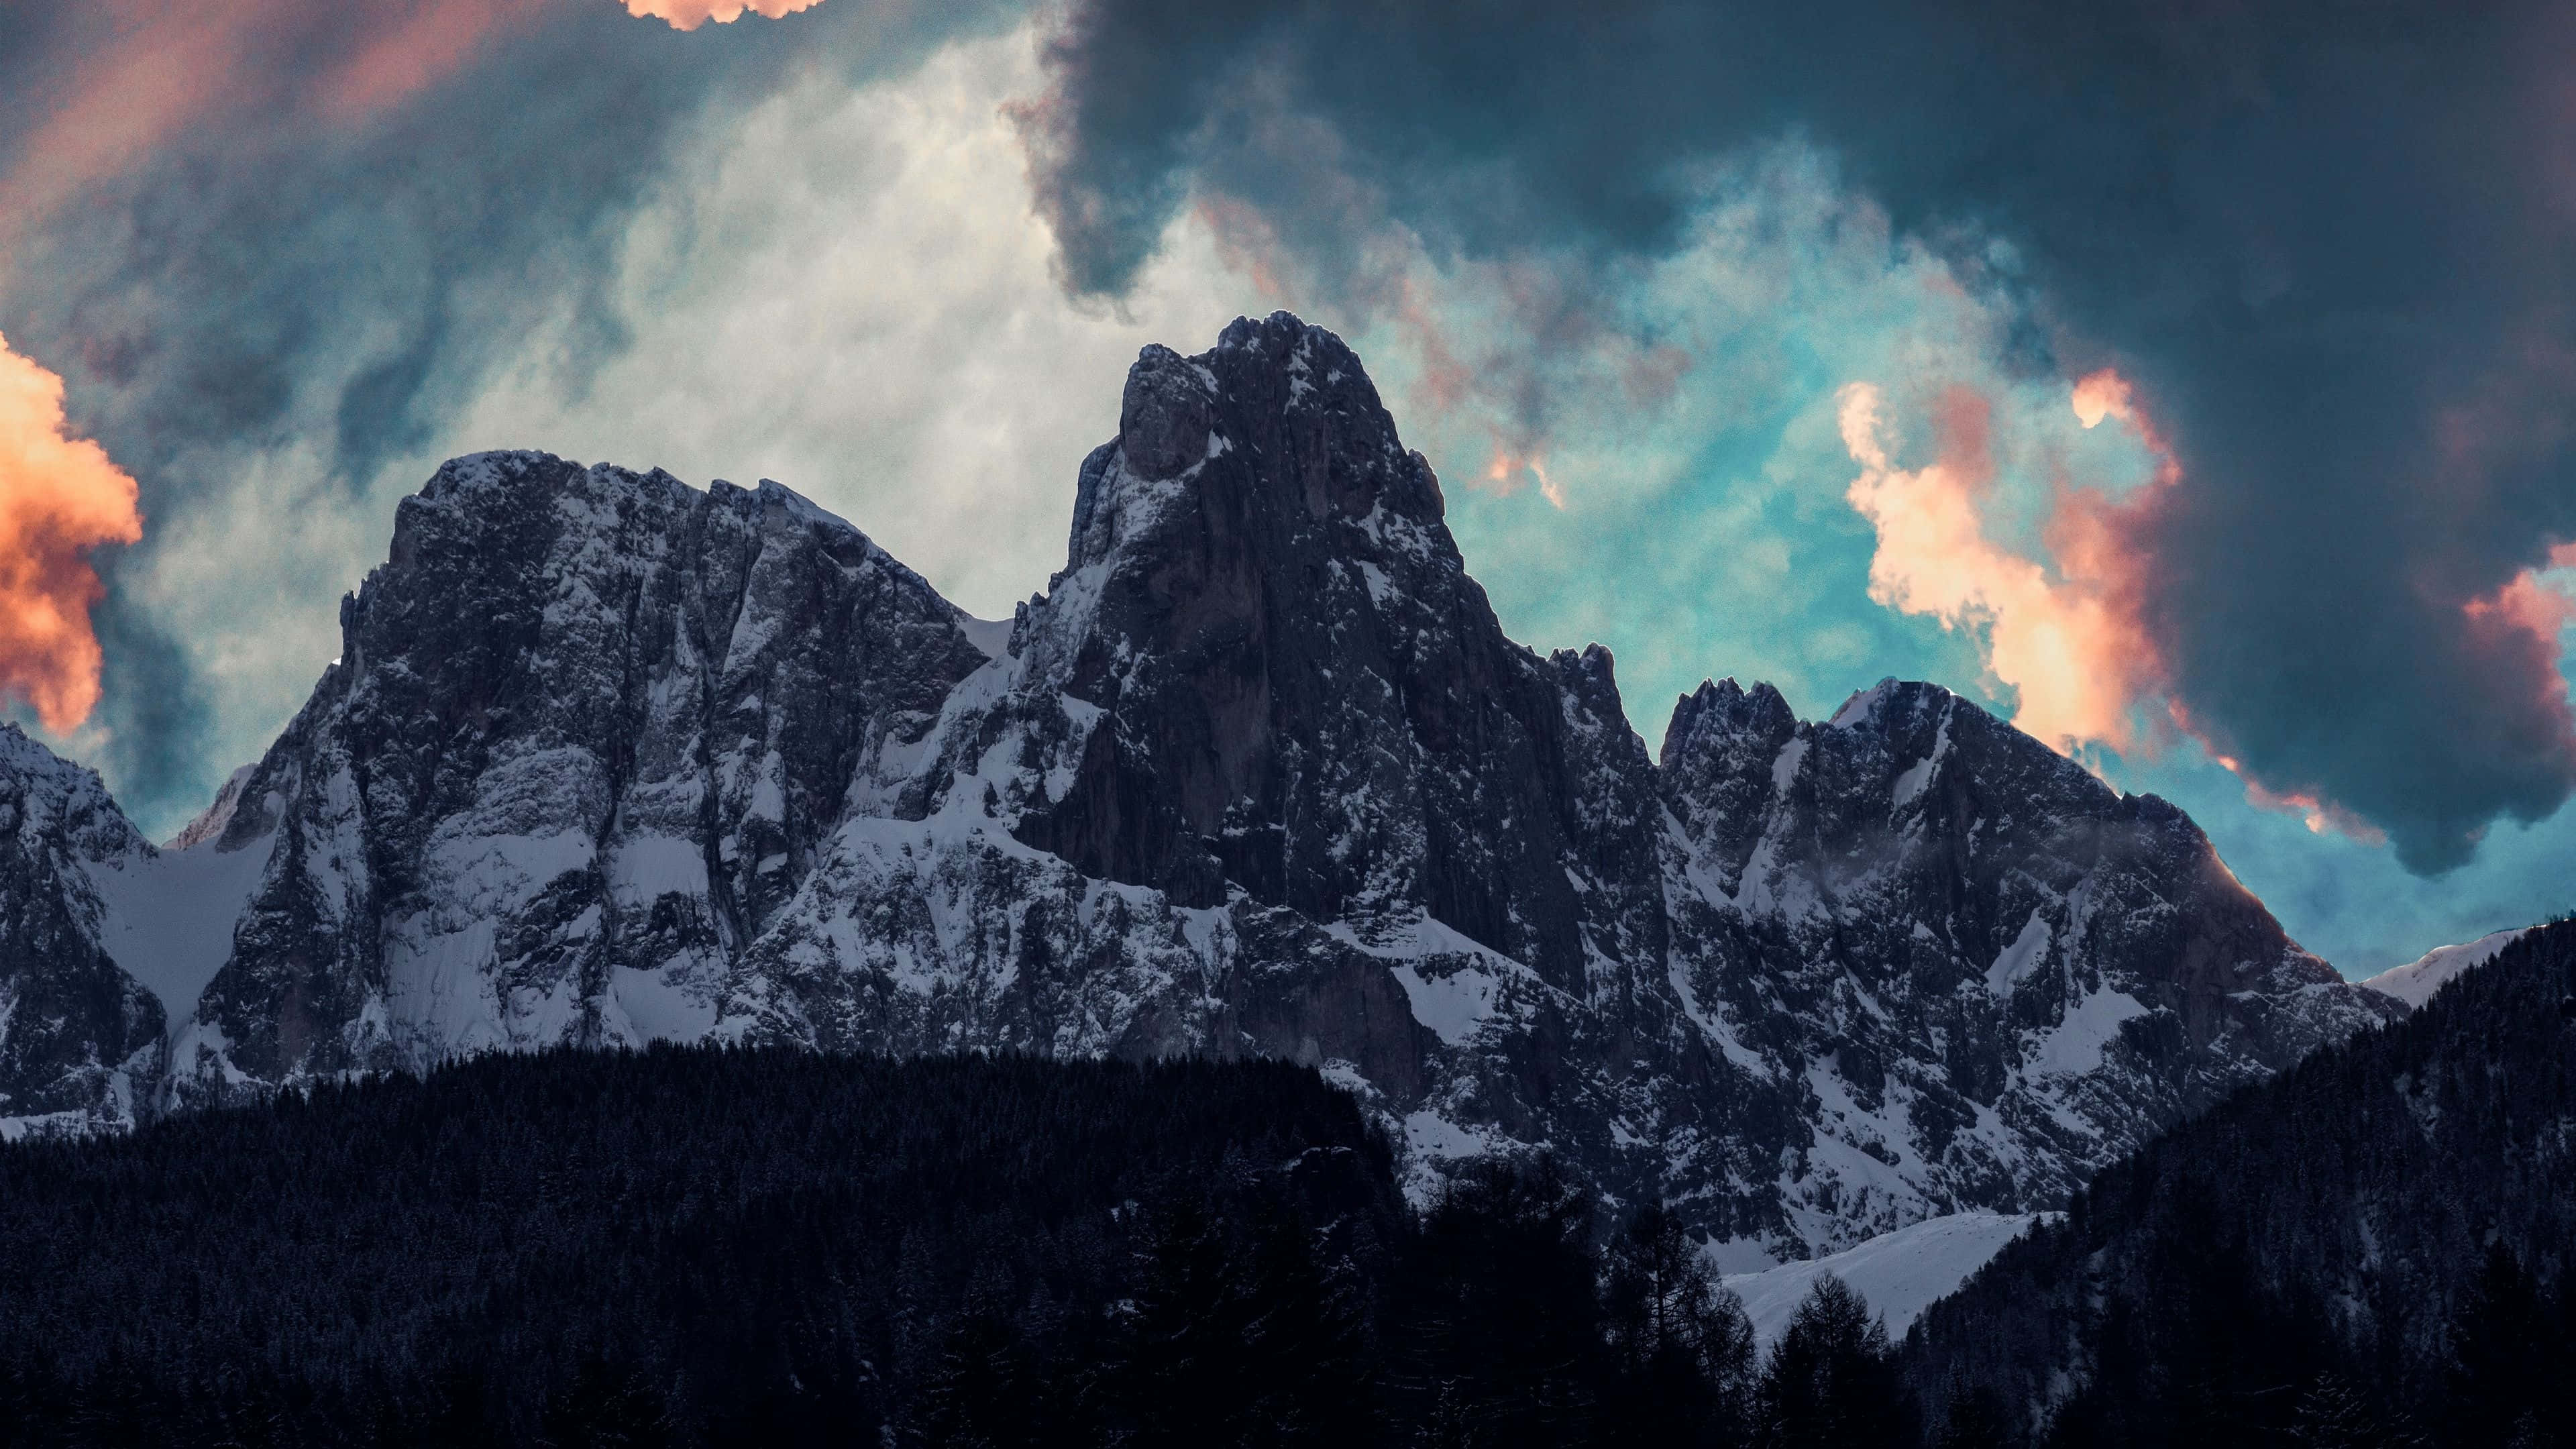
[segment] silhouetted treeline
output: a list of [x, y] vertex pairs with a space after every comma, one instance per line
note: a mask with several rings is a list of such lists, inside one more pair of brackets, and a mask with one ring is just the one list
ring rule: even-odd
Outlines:
[[1953, 1428], [1959, 1444], [2089, 1446], [2402, 1445], [2529, 1449], [2576, 1444], [2576, 925], [2558, 923], [2536, 931], [2445, 989], [2410, 1021], [2323, 1052], [2099, 1174], [2061, 1223], [2018, 1242], [1916, 1324], [1905, 1347], [1907, 1374], [1938, 1428]]
[[1397, 1446], [1445, 1449], [1665, 1445], [1697, 1449], [2089, 1449], [2093, 1446], [2576, 1446], [2566, 1365], [2576, 1361], [2576, 926], [2554, 926], [2463, 978], [2407, 1024], [2324, 1053], [2103, 1173], [2059, 1223], [2022, 1241], [1919, 1321], [1900, 1355], [1860, 1296], [1827, 1277], [1768, 1356], [1677, 1220], [1651, 1207], [1617, 1224], [1552, 1165], [1484, 1165], [1414, 1212], [1396, 1188], [1392, 1155], [1352, 1099], [1283, 1063], [1075, 1063], [987, 1057], [904, 1061], [704, 1048], [502, 1057], [162, 1122], [129, 1138], [0, 1148], [0, 1445], [482, 1445]]
[[1548, 1165], [1472, 1172], [1417, 1216], [1396, 1191], [1390, 1154], [1346, 1095], [1283, 1063], [1116, 1065], [985, 1058], [897, 1062], [766, 1051], [663, 1049], [507, 1057], [164, 1122], [127, 1139], [0, 1150], [0, 1437], [24, 1445], [834, 1444], [1231, 1446], [1899, 1446], [1913, 1441], [1887, 1338], [1858, 1296], [1829, 1280], [1763, 1366], [1743, 1315], [1673, 1218], [1651, 1210], [1604, 1234], [1597, 1206]]

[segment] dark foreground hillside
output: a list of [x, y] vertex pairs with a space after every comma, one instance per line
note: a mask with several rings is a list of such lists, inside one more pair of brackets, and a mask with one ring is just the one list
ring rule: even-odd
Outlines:
[[1817, 1445], [1902, 1449], [1913, 1439], [1886, 1337], [1858, 1296], [1829, 1281], [1767, 1362], [1676, 1217], [1650, 1208], [1600, 1239], [1601, 1208], [1550, 1162], [1463, 1173], [1426, 1212], [1406, 1208], [1387, 1152], [1350, 1100], [1309, 1070], [1273, 1062], [1132, 1064], [979, 1058], [891, 1061], [778, 1050], [660, 1049], [499, 1058], [166, 1121], [126, 1139], [0, 1148], [0, 1443], [11, 1445], [551, 1445], [1362, 1446]]
[[2044, 1442], [2065, 1446], [2454, 1445], [2494, 1449], [2576, 1444], [2576, 1003], [2576, 922], [2540, 928], [2445, 989], [2410, 1021], [2324, 1051], [2101, 1173], [2074, 1201], [2064, 1223], [2013, 1244], [1962, 1290], [1918, 1319], [1905, 1348], [1906, 1372], [1937, 1424], [1958, 1416], [1963, 1442], [2024, 1443], [2044, 1423]]
[[1103, 1305], [1136, 1289], [1138, 1252], [1175, 1212], [1222, 1219], [1309, 1310], [1364, 1329], [1370, 1306], [1329, 1279], [1335, 1264], [1373, 1281], [1400, 1225], [1388, 1159], [1347, 1097], [1289, 1065], [1051, 1063], [1009, 1059], [885, 1061], [781, 1051], [660, 1050], [503, 1058], [166, 1122], [124, 1140], [0, 1149], [0, 1425], [24, 1443], [509, 1442], [877, 1442], [879, 1426], [917, 1415], [951, 1337], [978, 1310], [1005, 1314], [1040, 1348], [1096, 1359], [1108, 1353]]

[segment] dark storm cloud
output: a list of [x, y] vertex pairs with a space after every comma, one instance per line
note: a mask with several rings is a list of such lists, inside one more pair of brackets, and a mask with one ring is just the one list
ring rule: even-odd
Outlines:
[[1040, 203], [1056, 226], [1070, 288], [1115, 295], [1133, 278], [1174, 211], [1194, 195], [1251, 207], [1309, 273], [1367, 291], [1344, 216], [1316, 199], [1356, 185], [1442, 256], [1544, 255], [1576, 268], [1675, 248], [1696, 204], [1694, 167], [1745, 146], [1796, 135], [1832, 149], [1850, 183], [2025, 317], [2022, 365], [2070, 377], [2116, 364], [2177, 449], [2183, 482], [2121, 520], [2147, 628], [2194, 730], [2269, 791], [2330, 801], [2386, 830], [2410, 869], [2436, 872], [2465, 862], [2489, 821], [2550, 815], [2576, 782], [2576, 738], [2547, 609], [2514, 609], [2516, 580], [2576, 530], [2576, 11], [2562, 4], [1684, 5], [1325, 0], [1289, 7], [1173, 0], [1078, 0], [1051, 53], [1052, 92], [1025, 112]]
[[857, 80], [910, 67], [942, 39], [1009, 19], [1009, 5], [841, 2], [797, 16], [680, 33], [602, 0], [437, 0], [355, 7], [324, 0], [216, 0], [177, 9], [105, 0], [97, 7], [13, 7], [0, 57], [0, 335], [67, 379], [72, 422], [140, 480], [147, 530], [143, 547], [107, 561], [107, 763], [134, 811], [162, 816], [197, 803], [231, 760], [207, 756], [205, 690], [166, 631], [135, 596], [138, 563], [196, 507], [240, 485], [219, 471], [245, 447], [307, 445], [341, 486], [361, 492], [383, 462], [424, 445], [502, 355], [541, 323], [575, 318], [561, 366], [575, 378], [614, 352], [620, 323], [604, 298], [622, 229], [700, 117], [753, 103], [803, 74]]

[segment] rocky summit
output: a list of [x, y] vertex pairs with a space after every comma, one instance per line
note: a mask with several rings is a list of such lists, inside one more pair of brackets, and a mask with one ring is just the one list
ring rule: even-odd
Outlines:
[[1347, 1085], [1396, 1136], [1417, 1190], [1462, 1157], [1549, 1151], [1617, 1201], [1668, 1200], [1732, 1263], [1807, 1256], [1946, 1211], [2050, 1208], [2097, 1166], [2219, 1098], [2406, 1007], [2350, 985], [2290, 940], [2178, 809], [2121, 794], [1969, 701], [1927, 684], [1881, 683], [1823, 722], [1800, 722], [1770, 687], [1712, 683], [1679, 702], [1656, 760], [1629, 723], [1605, 649], [1539, 655], [1505, 637], [1444, 524], [1441, 488], [1340, 339], [1283, 314], [1237, 322], [1196, 358], [1148, 347], [1128, 375], [1118, 435], [1080, 465], [1066, 567], [1006, 625], [971, 619], [854, 528], [772, 482], [747, 490], [515, 452], [455, 459], [398, 510], [389, 558], [342, 607], [343, 651], [283, 735], [170, 850], [144, 844], [90, 777], [14, 734], [0, 741], [0, 1109], [14, 1133], [252, 1098], [301, 1081], [553, 1044], [709, 1038], [867, 1051], [1292, 1057]]

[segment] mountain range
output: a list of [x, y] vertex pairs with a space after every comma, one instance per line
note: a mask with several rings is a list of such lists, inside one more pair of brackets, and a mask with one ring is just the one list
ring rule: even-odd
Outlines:
[[2102, 1165], [2322, 1047], [2409, 1014], [2399, 995], [2352, 985], [2292, 941], [2177, 807], [2112, 787], [1967, 699], [1930, 684], [1885, 681], [1807, 722], [1770, 686], [1712, 682], [1676, 702], [1657, 757], [1630, 723], [1606, 649], [1538, 653], [1507, 638], [1450, 533], [1432, 467], [1404, 445], [1359, 360], [1334, 334], [1280, 314], [1237, 321], [1197, 357], [1149, 346], [1127, 375], [1117, 436], [1080, 463], [1065, 568], [1005, 622], [973, 619], [852, 526], [774, 482], [748, 489], [515, 452], [456, 458], [398, 507], [388, 557], [341, 606], [342, 650], [284, 732], [167, 848], [146, 842], [93, 774], [0, 727], [0, 1133], [81, 1132], [494, 1050], [712, 1040], [869, 1052], [1290, 1058], [1349, 1088], [1392, 1138], [1414, 1191], [1485, 1155], [1550, 1153], [1617, 1205], [1664, 1201], [1733, 1269], [1826, 1253], [1939, 1214], [2053, 1209]]

